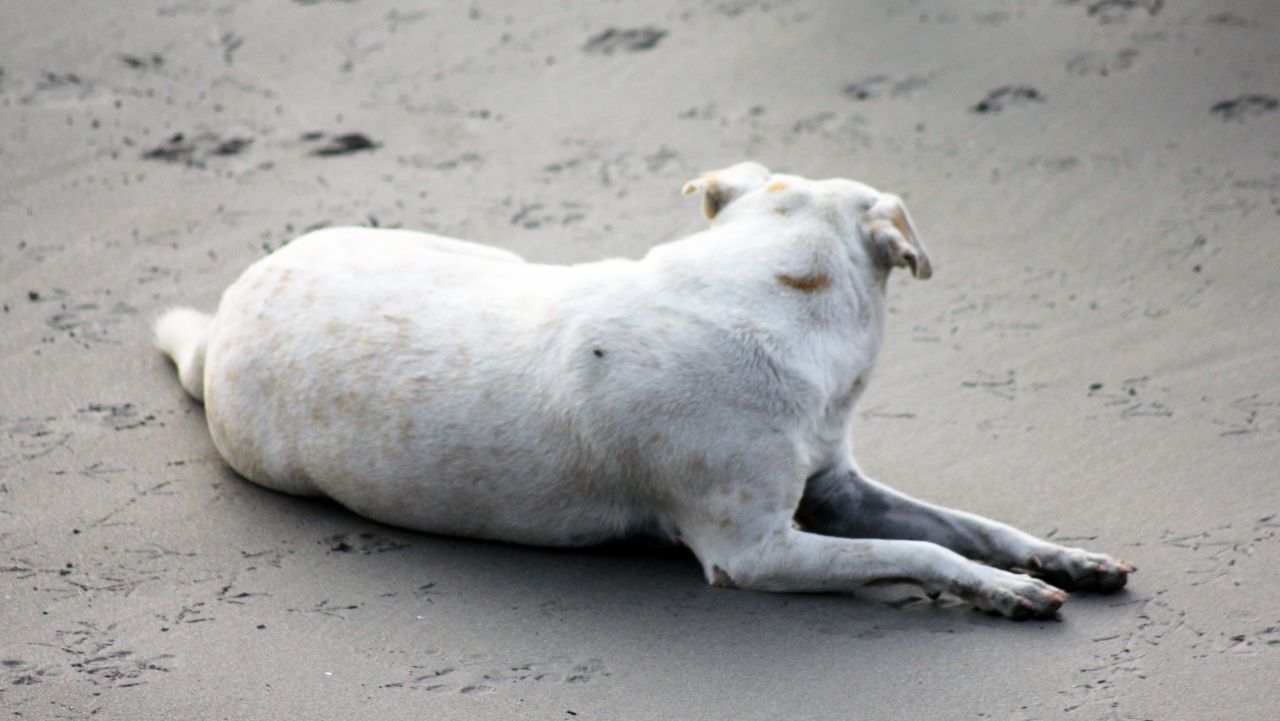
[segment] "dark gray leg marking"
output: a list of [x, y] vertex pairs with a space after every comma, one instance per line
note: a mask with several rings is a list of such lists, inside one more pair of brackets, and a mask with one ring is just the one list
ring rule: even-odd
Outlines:
[[948, 548], [966, 557], [1003, 568], [1021, 569], [1032, 572], [1059, 586], [1091, 590], [1112, 591], [1123, 587], [1133, 567], [1102, 555], [1061, 547], [1006, 525], [972, 514], [922, 502], [868, 479], [852, 468], [826, 470], [809, 478], [795, 519], [809, 531], [830, 536], [928, 541]]
[[1000, 558], [1002, 549], [991, 534], [1003, 530], [999, 525], [977, 516], [924, 503], [879, 484], [850, 469], [828, 470], [809, 478], [796, 517], [801, 524], [817, 533], [836, 536], [930, 541], [951, 549], [967, 557], [994, 563], [1026, 560]]

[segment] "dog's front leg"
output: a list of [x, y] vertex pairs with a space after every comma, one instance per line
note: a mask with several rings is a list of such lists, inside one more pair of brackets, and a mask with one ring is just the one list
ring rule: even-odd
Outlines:
[[684, 538], [702, 562], [709, 581], [715, 585], [766, 591], [801, 592], [850, 592], [860, 588], [891, 583], [911, 583], [919, 586], [932, 597], [948, 591], [984, 610], [1016, 619], [1052, 617], [1066, 597], [1066, 593], [1038, 579], [976, 563], [938, 545], [921, 541], [872, 539], [860, 540], [830, 537], [794, 529], [788, 519], [776, 528], [725, 527], [686, 529]]
[[1026, 569], [1063, 588], [1109, 591], [1122, 589], [1134, 567], [1104, 555], [1051, 543], [1009, 526], [973, 514], [924, 503], [868, 479], [852, 467], [825, 471], [809, 479], [797, 515], [797, 521], [817, 533], [852, 538], [912, 539], [937, 543], [965, 556], [1004, 568]]

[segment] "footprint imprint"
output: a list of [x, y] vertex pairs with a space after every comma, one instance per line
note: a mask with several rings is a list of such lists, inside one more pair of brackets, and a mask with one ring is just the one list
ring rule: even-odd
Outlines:
[[223, 137], [217, 133], [205, 132], [190, 134], [179, 132], [168, 138], [165, 142], [146, 151], [142, 155], [143, 159], [182, 164], [192, 167], [204, 168], [211, 159], [239, 155], [248, 149], [253, 142], [253, 138], [241, 137]]
[[1259, 115], [1276, 110], [1280, 105], [1280, 100], [1270, 96], [1258, 94], [1247, 94], [1236, 98], [1219, 102], [1210, 108], [1210, 112], [1216, 115], [1225, 122], [1238, 120], [1243, 121], [1246, 117]]
[[847, 84], [843, 90], [843, 94], [848, 98], [855, 101], [864, 101], [876, 99], [883, 97], [897, 97], [909, 94], [928, 85], [928, 78], [912, 75], [898, 81], [894, 81], [887, 75], [878, 74]]
[[364, 555], [402, 550], [410, 547], [410, 544], [397, 541], [369, 532], [363, 532], [353, 537], [344, 533], [326, 537], [322, 542], [328, 545], [330, 553], [348, 553], [355, 552]]
[[591, 37], [583, 47], [584, 52], [598, 54], [610, 55], [617, 51], [636, 52], [651, 50], [666, 36], [667, 31], [651, 26], [627, 29], [609, 28]]
[[970, 108], [971, 112], [982, 114], [993, 114], [1001, 112], [1007, 107], [1015, 107], [1044, 102], [1045, 98], [1038, 90], [1031, 86], [1020, 85], [1016, 86], [1003, 86], [995, 89], [988, 93], [987, 97]]
[[308, 154], [318, 157], [334, 157], [348, 155], [363, 151], [370, 151], [380, 148], [381, 144], [374, 141], [364, 133], [354, 132], [337, 135], [329, 135], [323, 132], [313, 131], [304, 134], [301, 139], [307, 142], [327, 141], [323, 144], [313, 149]]
[[459, 664], [446, 661], [437, 667], [413, 666], [409, 680], [384, 684], [381, 688], [406, 688], [434, 693], [455, 693], [469, 695], [479, 695], [497, 692], [528, 683], [559, 684], [585, 684], [610, 675], [603, 661], [595, 658], [576, 660], [565, 657], [557, 657], [547, 660], [478, 669], [473, 668], [482, 662], [466, 662]]

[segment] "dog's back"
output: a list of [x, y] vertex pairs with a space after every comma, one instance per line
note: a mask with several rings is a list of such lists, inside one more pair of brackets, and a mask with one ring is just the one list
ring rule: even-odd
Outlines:
[[574, 492], [577, 536], [617, 521], [581, 518], [595, 513], [580, 474], [574, 475], [556, 450], [575, 447], [575, 428], [565, 419], [547, 415], [556, 404], [560, 329], [555, 319], [555, 301], [572, 276], [563, 268], [511, 262], [503, 258], [444, 250], [402, 233], [346, 233], [340, 230], [302, 239], [251, 268], [225, 294], [209, 338], [205, 377], [205, 410], [215, 445], [235, 469], [258, 483], [287, 492], [330, 496], [360, 513], [385, 522], [433, 532], [499, 538], [536, 543], [564, 543], [567, 533], [554, 516], [569, 506], [564, 495]]

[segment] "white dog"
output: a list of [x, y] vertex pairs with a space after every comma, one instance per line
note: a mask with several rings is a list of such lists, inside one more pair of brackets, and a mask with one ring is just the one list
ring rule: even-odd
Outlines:
[[423, 531], [553, 546], [586, 545], [635, 534], [655, 535], [690, 547], [713, 585], [780, 591], [847, 591], [878, 583], [911, 582], [930, 593], [951, 592], [983, 609], [1017, 618], [1051, 616], [1067, 595], [1046, 581], [1006, 569], [1023, 569], [1062, 586], [1108, 591], [1120, 588], [1134, 569], [1109, 557], [1056, 545], [990, 520], [918, 502], [874, 482], [859, 472], [850, 449], [854, 408], [873, 370], [881, 342], [887, 275], [895, 266], [927, 279], [932, 267], [900, 198], [847, 179], [810, 180], [743, 163], [693, 179], [684, 194], [701, 193], [709, 230], [653, 248], [641, 261], [613, 260], [570, 266], [530, 264], [508, 251], [409, 231], [353, 228], [314, 231], [254, 264], [225, 292], [215, 317], [187, 309], [171, 310], [155, 324], [157, 346], [175, 360], [184, 389], [204, 404], [214, 444], [235, 471], [263, 486], [294, 494], [329, 496], [367, 518]]

